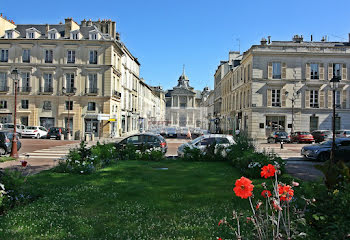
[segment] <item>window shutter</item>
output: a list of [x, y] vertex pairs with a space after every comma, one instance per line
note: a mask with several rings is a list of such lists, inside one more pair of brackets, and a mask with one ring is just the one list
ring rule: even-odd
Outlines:
[[328, 101], [327, 105], [328, 103], [328, 108], [332, 108], [332, 93], [333, 95], [332, 90], [328, 90]]
[[320, 95], [319, 96], [320, 108], [324, 108], [325, 106], [325, 92], [322, 90], [320, 90], [319, 93]]
[[306, 80], [309, 80], [310, 78], [310, 74], [311, 70], [310, 67], [310, 63], [306, 63], [305, 72], [306, 70], [305, 75]]
[[286, 93], [285, 95], [286, 90], [284, 89], [282, 89], [281, 92], [281, 97], [282, 103], [281, 101], [282, 107], [286, 107]]
[[286, 79], [286, 63], [282, 63], [282, 71], [281, 76], [282, 74], [281, 78], [283, 79]]
[[333, 76], [333, 65], [334, 64], [330, 63], [328, 65], [328, 80], [331, 80]]
[[311, 91], [307, 90], [305, 92], [305, 108], [309, 108], [310, 106], [310, 92]]
[[343, 64], [342, 69], [342, 80], [346, 80], [347, 78], [347, 69], [346, 64]]
[[270, 107], [272, 106], [272, 91], [273, 90], [269, 89], [267, 91], [267, 106]]
[[322, 63], [320, 63], [319, 68], [319, 78], [320, 80], [324, 80], [324, 64]]
[[272, 70], [273, 72], [272, 66], [272, 62], [269, 62], [268, 65], [268, 79], [272, 79]]
[[343, 90], [342, 95], [343, 95], [342, 98], [342, 108], [345, 109], [347, 108], [347, 90]]

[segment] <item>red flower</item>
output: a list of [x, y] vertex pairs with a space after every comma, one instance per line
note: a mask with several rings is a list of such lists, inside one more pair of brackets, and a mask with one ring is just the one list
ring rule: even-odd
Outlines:
[[262, 203], [263, 202], [259, 201], [256, 206], [257, 211], [258, 210], [262, 204]]
[[224, 223], [224, 220], [220, 220], [218, 224], [218, 226], [219, 226]]
[[274, 201], [273, 199], [272, 204], [275, 210], [283, 211], [282, 210], [282, 209], [279, 205], [275, 199]]
[[23, 161], [25, 160], [21, 161], [21, 163], [22, 167], [26, 167], [27, 165], [27, 161]]
[[286, 185], [278, 185], [278, 189], [280, 198], [280, 200], [285, 201], [290, 201], [292, 198], [294, 194], [294, 190], [290, 187], [292, 186]]
[[222, 238], [218, 238], [217, 240], [222, 240]]
[[269, 190], [263, 190], [261, 194], [264, 198], [271, 197], [272, 194], [271, 193]]
[[275, 174], [276, 170], [274, 166], [270, 164], [269, 164], [266, 166], [262, 167], [261, 176], [261, 177], [270, 178], [268, 177], [273, 177]]
[[239, 178], [241, 179], [236, 180], [234, 189], [233, 189], [236, 195], [237, 196], [243, 198], [241, 199], [245, 199], [251, 196], [252, 196], [252, 192], [254, 187], [254, 185], [250, 184], [253, 182], [247, 178], [243, 177]]

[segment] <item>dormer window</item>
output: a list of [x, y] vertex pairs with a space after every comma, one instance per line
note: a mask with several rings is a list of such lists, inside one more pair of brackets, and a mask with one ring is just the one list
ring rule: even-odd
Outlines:
[[72, 33], [72, 39], [77, 40], [78, 40], [78, 33]]
[[6, 38], [11, 39], [13, 38], [13, 32], [11, 31], [12, 32], [7, 32], [6, 34]]
[[34, 39], [35, 37], [35, 36], [34, 32], [29, 32], [28, 35], [29, 40], [30, 39]]
[[56, 33], [50, 33], [49, 35], [49, 39], [56, 39]]
[[90, 36], [90, 40], [97, 40], [97, 34], [95, 33], [91, 33]]

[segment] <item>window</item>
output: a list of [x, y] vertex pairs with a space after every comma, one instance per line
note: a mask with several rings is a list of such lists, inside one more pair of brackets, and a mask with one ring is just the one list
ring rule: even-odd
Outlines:
[[50, 73], [45, 73], [44, 76], [44, 92], [53, 92], [53, 87], [52, 74]]
[[0, 91], [7, 91], [8, 87], [7, 86], [7, 74], [3, 72], [0, 72]]
[[24, 109], [28, 109], [29, 107], [29, 100], [21, 100], [21, 108]]
[[43, 104], [43, 110], [51, 110], [52, 109], [51, 102], [52, 101], [44, 101]]
[[66, 76], [66, 92], [69, 93], [73, 93], [74, 85], [74, 80], [75, 76], [74, 73], [67, 73]]
[[56, 33], [50, 33], [49, 36], [50, 39], [56, 39]]
[[280, 90], [274, 89], [272, 91], [272, 106], [275, 107], [281, 107], [281, 103], [280, 99], [281, 101], [280, 94]]
[[33, 32], [28, 32], [28, 38], [33, 39], [35, 38], [35, 33]]
[[273, 70], [273, 79], [281, 79], [281, 63], [277, 62], [273, 62], [272, 64]]
[[341, 106], [341, 95], [340, 91], [335, 91], [335, 102], [336, 108], [340, 108]]
[[11, 31], [12, 32], [7, 32], [7, 34], [6, 34], [8, 39], [14, 38], [13, 37], [13, 32]]
[[28, 121], [29, 123], [28, 118], [28, 116], [23, 116], [25, 117], [20, 117], [20, 120], [21, 124], [26, 125], [24, 126], [28, 126]]
[[310, 93], [310, 107], [314, 108], [318, 108], [319, 107], [318, 96], [318, 90], [311, 90]]
[[75, 51], [73, 50], [68, 50], [67, 53], [67, 63], [75, 63]]
[[73, 101], [66, 101], [65, 104], [65, 110], [73, 110]]
[[0, 100], [0, 109], [7, 109], [7, 101], [5, 100]]
[[89, 93], [97, 93], [97, 74], [89, 74], [89, 80], [88, 87], [89, 85], [88, 92]]
[[78, 38], [78, 33], [72, 33], [72, 39], [77, 40]]
[[310, 78], [313, 79], [319, 79], [319, 64], [312, 63], [314, 64], [310, 64]]
[[27, 92], [31, 91], [30, 90], [30, 73], [28, 72], [24, 73], [22, 73], [22, 91]]
[[90, 53], [89, 63], [92, 64], [97, 64], [97, 51], [95, 50], [91, 50]]
[[1, 49], [0, 56], [0, 62], [8, 62], [8, 50], [6, 49]]
[[90, 36], [90, 40], [97, 40], [97, 34], [95, 33], [91, 33]]
[[96, 109], [96, 103], [94, 102], [88, 102], [88, 105], [87, 110], [90, 111], [95, 111]]
[[22, 62], [25, 63], [30, 63], [30, 49], [23, 49], [22, 56]]
[[342, 64], [336, 63], [334, 64], [333, 65], [333, 76], [335, 76], [340, 77], [341, 80], [341, 65]]
[[53, 61], [53, 50], [45, 50], [45, 63], [52, 63]]

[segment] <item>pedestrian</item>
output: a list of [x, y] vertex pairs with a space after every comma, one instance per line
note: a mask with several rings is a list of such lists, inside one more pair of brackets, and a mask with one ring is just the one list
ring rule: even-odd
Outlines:
[[190, 129], [188, 129], [187, 136], [188, 139], [192, 140], [192, 138], [191, 134]]
[[238, 129], [236, 129], [235, 134], [237, 137], [240, 133], [240, 130]]

